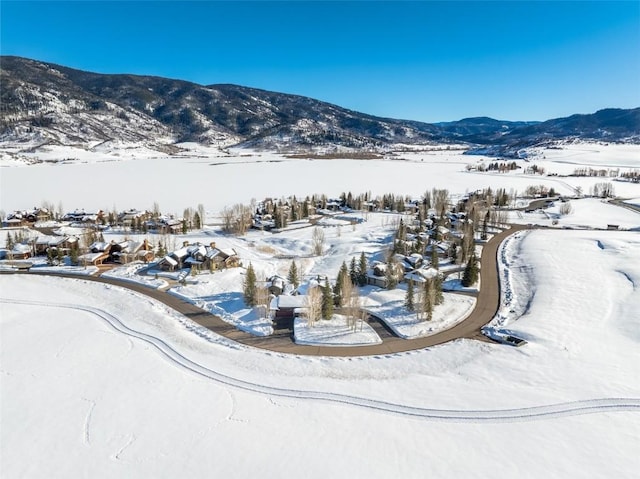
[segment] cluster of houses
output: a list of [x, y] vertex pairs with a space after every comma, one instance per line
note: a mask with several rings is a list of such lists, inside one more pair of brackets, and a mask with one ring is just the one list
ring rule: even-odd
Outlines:
[[[87, 249], [86, 253], [78, 255], [77, 260], [79, 264], [96, 266], [106, 263], [123, 264], [138, 260], [146, 262], [152, 262], [155, 256], [151, 247], [146, 240], [141, 242], [130, 240], [119, 242], [94, 242]], [[80, 239], [76, 236], [71, 235], [38, 235], [22, 242], [15, 243], [10, 250], [4, 249], [0, 250], [0, 259], [24, 260], [35, 257], [58, 258], [79, 250]]]
[[87, 211], [83, 209], [77, 209], [57, 216], [49, 209], [42, 207], [28, 210], [17, 210], [7, 215], [3, 221], [3, 227], [33, 227], [36, 223], [56, 220], [72, 226], [102, 228], [108, 226], [119, 226], [125, 228], [152, 231], [162, 234], [178, 234], [182, 232], [183, 226], [183, 220], [170, 215], [154, 214], [145, 210], [131, 209], [119, 212], [113, 212], [107, 213], [102, 210], [94, 211]]
[[54, 252], [62, 251], [65, 255], [72, 249], [77, 247], [79, 240], [77, 236], [59, 235], [40, 235], [29, 239], [15, 243], [10, 250], [4, 249], [0, 250], [0, 260], [9, 257], [10, 259], [23, 260], [36, 256], [46, 256]]
[[11, 227], [16, 227], [25, 226], [41, 221], [47, 221], [53, 219], [53, 214], [48, 208], [36, 208], [38, 207], [28, 210], [17, 210], [8, 214], [4, 220], [4, 226]]
[[200, 243], [190, 244], [186, 240], [181, 248], [174, 251], [168, 254], [159, 260], [156, 266], [159, 270], [166, 271], [174, 271], [186, 268], [191, 268], [197, 270], [210, 270], [210, 271], [241, 266], [240, 260], [235, 250], [231, 248], [225, 249], [217, 248], [215, 242], [205, 245]]
[[122, 264], [126, 264], [135, 261], [141, 261], [148, 263], [154, 260], [155, 256], [152, 247], [148, 244], [147, 239], [141, 242], [132, 240], [127, 240], [120, 242], [113, 241], [109, 242], [99, 241], [92, 243], [88, 248], [88, 252], [78, 256], [78, 264], [99, 266], [105, 263]]
[[[387, 288], [389, 284], [389, 276], [392, 275], [399, 282], [407, 282], [412, 281], [417, 284], [421, 284], [437, 276], [439, 273], [436, 265], [432, 265], [429, 260], [425, 260], [422, 255], [415, 253], [406, 256], [401, 254], [394, 255], [394, 261], [387, 263], [378, 261], [374, 261], [371, 268], [368, 270], [366, 279], [368, 284], [382, 288]], [[439, 257], [444, 257], [447, 252], [439, 253]]]

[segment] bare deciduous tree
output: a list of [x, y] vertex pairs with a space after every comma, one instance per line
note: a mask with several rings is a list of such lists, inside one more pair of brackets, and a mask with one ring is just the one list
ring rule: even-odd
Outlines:
[[313, 247], [313, 251], [315, 255], [322, 255], [324, 249], [325, 239], [325, 235], [323, 230], [319, 227], [315, 227], [313, 231], [312, 240]]
[[199, 217], [200, 215], [201, 226], [204, 226], [205, 222], [205, 209], [203, 205], [202, 204], [198, 204], [197, 206], [197, 210]]
[[305, 317], [307, 318], [307, 322], [310, 327], [313, 327], [317, 321], [321, 318], [322, 312], [322, 292], [320, 287], [313, 287], [308, 290], [306, 298], [306, 306]]
[[251, 225], [252, 217], [252, 211], [250, 206], [240, 204], [236, 204], [233, 206], [224, 208], [221, 213], [223, 224], [223, 230], [228, 233], [239, 235], [244, 235]]
[[342, 279], [342, 294], [341, 299], [342, 313], [346, 318], [348, 327], [355, 331], [357, 327], [359, 321], [362, 329], [362, 322], [366, 319], [367, 315], [363, 308], [362, 299], [360, 295], [359, 288], [352, 283], [348, 275], [344, 275]]
[[152, 208], [152, 218], [156, 219], [160, 217], [161, 212], [160, 209], [159, 204], [158, 202], [154, 202]]
[[223, 223], [223, 230], [228, 233], [232, 233], [233, 217], [233, 210], [232, 208], [227, 206], [221, 212], [221, 216]]
[[568, 215], [573, 212], [573, 208], [570, 202], [568, 201], [560, 205], [559, 212], [559, 213], [564, 216]]
[[271, 297], [268, 288], [266, 279], [262, 279], [264, 280], [259, 281], [256, 287], [255, 296], [255, 300], [256, 306], [260, 309], [262, 313], [262, 317], [268, 317], [269, 313], [270, 301]]
[[434, 188], [432, 192], [433, 204], [436, 211], [438, 215], [442, 216], [444, 212], [445, 212], [449, 202], [449, 191], [446, 189], [438, 189]]

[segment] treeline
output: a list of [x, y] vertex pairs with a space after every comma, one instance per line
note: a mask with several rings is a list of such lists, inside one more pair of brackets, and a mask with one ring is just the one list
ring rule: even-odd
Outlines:
[[621, 173], [620, 177], [627, 181], [630, 181], [634, 183], [640, 183], [640, 170], [632, 170], [632, 171]]
[[520, 168], [515, 161], [509, 162], [496, 162], [498, 161], [490, 163], [485, 166], [484, 162], [476, 166], [477, 171], [483, 172], [488, 171], [504, 173], [515, 170]]
[[584, 167], [582, 168], [576, 168], [571, 176], [580, 177], [618, 177], [620, 174], [620, 169], [596, 169], [589, 167]]

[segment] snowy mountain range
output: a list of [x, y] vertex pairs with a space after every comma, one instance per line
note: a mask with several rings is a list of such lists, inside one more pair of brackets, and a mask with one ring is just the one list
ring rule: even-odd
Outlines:
[[361, 150], [382, 151], [395, 144], [468, 144], [471, 150], [490, 154], [512, 156], [520, 149], [542, 143], [575, 138], [640, 143], [640, 109], [606, 109], [587, 115], [578, 115], [541, 122], [511, 122], [482, 117], [436, 124], [376, 117], [305, 97], [225, 84], [205, 86], [185, 81], [157, 77], [122, 74], [110, 75], [81, 71], [58, 65], [13, 56], [1, 56], [0, 61], [0, 144], [24, 151], [34, 151], [50, 145], [73, 146], [90, 150], [106, 149], [115, 150], [133, 145], [169, 153], [177, 151], [175, 143], [192, 142], [222, 147], [237, 146], [290, 152], [316, 150]]

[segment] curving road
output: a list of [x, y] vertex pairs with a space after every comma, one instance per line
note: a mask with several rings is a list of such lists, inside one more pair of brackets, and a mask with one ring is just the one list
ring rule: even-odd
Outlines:
[[184, 315], [198, 324], [222, 336], [245, 345], [277, 352], [300, 355], [329, 356], [345, 357], [392, 354], [430, 347], [463, 338], [491, 341], [480, 333], [481, 328], [492, 320], [498, 309], [500, 298], [500, 289], [497, 265], [497, 252], [499, 246], [508, 236], [529, 227], [514, 225], [511, 228], [495, 235], [484, 245], [481, 260], [481, 287], [474, 310], [466, 319], [449, 329], [427, 337], [412, 339], [403, 339], [386, 334], [381, 337], [383, 343], [374, 345], [337, 347], [299, 345], [294, 343], [289, 334], [280, 334], [264, 337], [258, 337], [237, 329], [220, 318], [172, 294], [149, 288], [141, 284], [110, 278], [72, 275], [74, 274], [29, 272], [21, 274], [54, 275], [60, 277], [78, 279], [109, 284], [126, 288], [155, 299]]
[[4, 299], [0, 298], [0, 303], [40, 306], [71, 309], [84, 311], [98, 317], [119, 332], [147, 343], [155, 348], [173, 364], [187, 371], [228, 386], [266, 395], [298, 399], [322, 401], [343, 404], [405, 416], [415, 417], [433, 421], [465, 423], [496, 423], [534, 421], [588, 414], [615, 412], [640, 412], [640, 398], [602, 398], [582, 400], [521, 408], [485, 410], [459, 410], [424, 408], [345, 394], [308, 390], [302, 390], [271, 386], [247, 381], [224, 374], [197, 363], [184, 356], [160, 338], [129, 328], [116, 317], [106, 311], [90, 306]]

